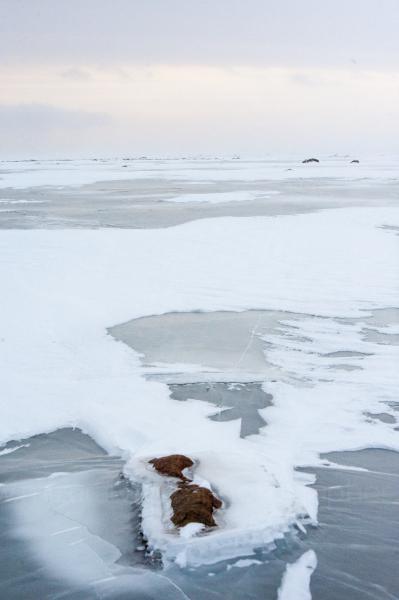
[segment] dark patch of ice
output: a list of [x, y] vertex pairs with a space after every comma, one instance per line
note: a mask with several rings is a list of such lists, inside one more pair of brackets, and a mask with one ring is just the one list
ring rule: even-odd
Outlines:
[[362, 328], [363, 340], [378, 344], [387, 345], [399, 345], [399, 334], [395, 334], [382, 332], [372, 328]]
[[374, 413], [368, 412], [364, 414], [371, 419], [378, 420], [382, 422], [391, 424], [396, 423], [396, 418], [391, 415], [387, 413], [383, 412], [379, 413]]
[[[22, 448], [0, 456], [0, 482], [5, 488], [0, 487], [0, 498], [4, 499], [4, 492], [10, 484], [37, 481], [42, 478], [45, 487], [49, 475], [60, 472], [70, 474], [72, 478], [78, 473], [87, 474], [86, 482], [96, 500], [96, 512], [100, 511], [104, 518], [94, 518], [95, 530], [89, 519], [86, 525], [93, 534], [117, 547], [121, 554], [117, 564], [139, 567], [148, 565], [148, 560], [144, 552], [136, 549], [144, 545], [140, 532], [141, 486], [130, 482], [120, 476], [123, 463], [120, 457], [110, 456], [88, 436], [76, 429], [64, 428], [48, 434], [37, 435], [25, 440], [10, 443], [5, 447], [10, 448], [25, 444]], [[26, 532], [26, 536], [14, 533], [17, 526], [13, 510], [13, 503], [0, 501], [0, 597], [9, 600], [27, 600], [64, 598], [82, 600], [98, 598], [98, 594], [88, 584], [76, 585], [60, 579], [45, 568], [34, 554], [29, 539], [29, 528]], [[77, 493], [86, 494], [90, 491], [84, 487], [78, 488], [73, 482], [70, 488], [65, 484], [65, 497], [53, 498], [54, 506], [68, 504], [68, 497], [75, 499]], [[105, 594], [104, 598], [123, 597]], [[23, 496], [18, 502], [24, 502]]]
[[256, 382], [248, 383], [229, 383], [220, 382], [212, 383], [169, 384], [169, 387], [172, 392], [171, 397], [177, 400], [184, 401], [190, 399], [196, 399], [209, 402], [217, 406], [221, 410], [210, 418], [215, 421], [228, 421], [236, 419], [241, 419], [241, 429], [240, 433], [241, 437], [258, 433], [260, 428], [266, 425], [265, 421], [259, 413], [259, 409], [265, 408], [271, 404], [272, 396], [264, 392], [261, 384]]
[[322, 356], [329, 358], [344, 358], [349, 357], [347, 358], [356, 357], [361, 358], [372, 355], [370, 354], [372, 353], [366, 353], [357, 351], [345, 350], [341, 350], [343, 351], [338, 351], [326, 353], [321, 355]]
[[357, 365], [337, 364], [336, 365], [332, 365], [328, 367], [328, 369], [335, 370], [341, 370], [349, 372], [352, 371], [358, 370], [362, 370], [362, 367]]

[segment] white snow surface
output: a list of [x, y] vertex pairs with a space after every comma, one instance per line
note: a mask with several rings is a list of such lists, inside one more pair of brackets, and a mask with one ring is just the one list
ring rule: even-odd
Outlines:
[[22, 448], [27, 447], [30, 445], [28, 444], [23, 444], [21, 445], [15, 446], [2, 449], [1, 451], [0, 449], [0, 456], [4, 456], [5, 455], [10, 454]]
[[[252, 554], [253, 548], [273, 541], [304, 516], [317, 521], [317, 493], [308, 487], [313, 479], [294, 470], [297, 465], [318, 465], [320, 452], [373, 446], [399, 450], [399, 437], [393, 425], [364, 418], [363, 413], [396, 399], [398, 347], [362, 341], [360, 325], [350, 326], [331, 317], [365, 317], [371, 309], [398, 306], [398, 236], [381, 225], [399, 225], [399, 208], [330, 209], [314, 214], [278, 217], [224, 218], [198, 221], [162, 230], [9, 230], [0, 232], [0, 270], [3, 287], [0, 299], [0, 377], [2, 381], [0, 443], [69, 425], [80, 427], [110, 451], [121, 451], [127, 460], [126, 473], [144, 480], [143, 527], [151, 545], [162, 550], [166, 559], [193, 565]], [[268, 424], [258, 435], [240, 439], [240, 421], [215, 422], [208, 419], [216, 407], [199, 401], [178, 402], [170, 399], [166, 384], [145, 379], [138, 354], [106, 333], [106, 327], [137, 317], [174, 311], [244, 310], [253, 308], [291, 311], [305, 315], [299, 326], [304, 341], [270, 337], [271, 355], [282, 373], [275, 383], [265, 382], [266, 389], [273, 394], [273, 405], [261, 411]], [[147, 458], [175, 452], [188, 454], [199, 462], [195, 474], [209, 482], [226, 504], [215, 515], [219, 527], [210, 533], [184, 539], [163, 528], [165, 513], [159, 480], [146, 465]], [[353, 348], [371, 353], [363, 358], [360, 370], [329, 374], [319, 353]]]
[[232, 568], [246, 568], [250, 566], [258, 564], [262, 564], [262, 562], [256, 559], [239, 559], [239, 560], [232, 564], [233, 565], [228, 565], [227, 570], [229, 570]]
[[19, 200], [5, 199], [0, 199], [0, 204], [39, 204], [44, 203], [44, 201], [36, 200], [31, 200], [23, 199]]
[[271, 180], [280, 181], [290, 179], [322, 177], [323, 178], [336, 178], [339, 186], [339, 180], [363, 182], [372, 179], [397, 179], [397, 157], [362, 158], [360, 164], [351, 164], [351, 156], [321, 156], [318, 164], [302, 164], [303, 156], [293, 156], [289, 158], [256, 158], [237, 160], [211, 158], [213, 159], [159, 159], [146, 160], [115, 158], [60, 160], [0, 161], [0, 188], [17, 188], [22, 189], [38, 186], [79, 186], [104, 181], [147, 179], [174, 180], [197, 182], [237, 180], [251, 182], [258, 180]]
[[188, 202], [205, 202], [213, 204], [223, 203], [235, 201], [240, 202], [250, 201], [259, 198], [267, 199], [271, 197], [271, 195], [277, 194], [280, 192], [273, 190], [264, 193], [249, 191], [244, 191], [222, 192], [186, 194], [179, 195], [168, 199], [169, 202], [185, 203]]
[[180, 528], [179, 532], [181, 537], [185, 539], [189, 539], [195, 536], [199, 533], [204, 529], [204, 525], [202, 523], [192, 522], [193, 523], [189, 523], [183, 527]]
[[312, 596], [310, 590], [310, 579], [317, 565], [317, 558], [315, 553], [313, 550], [309, 550], [302, 555], [295, 563], [287, 565], [283, 580], [278, 592], [278, 600], [311, 600]]

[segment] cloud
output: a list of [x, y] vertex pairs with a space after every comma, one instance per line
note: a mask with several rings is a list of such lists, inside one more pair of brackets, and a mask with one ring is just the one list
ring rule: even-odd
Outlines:
[[43, 69], [27, 68], [22, 76], [11, 69], [0, 70], [0, 77], [4, 83], [3, 105], [0, 104], [0, 134], [2, 156], [43, 157], [175, 154], [253, 154], [297, 152], [357, 153], [361, 151], [380, 152], [397, 152], [399, 147], [399, 74], [338, 70], [310, 69], [306, 70], [242, 67], [231, 69], [211, 67], [154, 67], [149, 78], [146, 66], [127, 70], [125, 79], [111, 69], [89, 70], [93, 78], [88, 82], [63, 80], [59, 75], [60, 70], [54, 67]]
[[44, 104], [19, 104], [17, 105], [0, 105], [0, 135], [2, 142], [3, 153], [7, 157], [15, 155], [27, 155], [38, 156], [46, 152], [55, 153], [59, 152], [63, 153], [71, 150], [78, 151], [80, 147], [86, 149], [94, 146], [99, 135], [104, 135], [104, 131], [112, 130], [113, 120], [108, 114], [79, 110], [71, 110]]
[[355, 60], [361, 69], [379, 68], [388, 70], [399, 66], [399, 13], [397, 0], [336, 0], [332, 1], [308, 0], [217, 0], [186, 1], [181, 0], [77, 0], [0, 0], [0, 54], [3, 63], [83, 64], [139, 64], [267, 65], [285, 67], [303, 66], [316, 67], [350, 67]]
[[289, 75], [291, 81], [295, 84], [306, 86], [313, 86], [322, 85], [321, 77], [310, 76], [307, 73], [295, 72]]
[[0, 105], [0, 131], [3, 133], [9, 130], [16, 132], [22, 130], [36, 130], [39, 132], [50, 131], [67, 128], [72, 129], [90, 128], [109, 124], [112, 120], [110, 116], [104, 113], [95, 113], [87, 111], [66, 109], [43, 104], [36, 104], [5, 105]]
[[86, 70], [82, 68], [72, 67], [61, 72], [60, 74], [63, 78], [74, 81], [87, 81], [92, 78], [91, 74]]

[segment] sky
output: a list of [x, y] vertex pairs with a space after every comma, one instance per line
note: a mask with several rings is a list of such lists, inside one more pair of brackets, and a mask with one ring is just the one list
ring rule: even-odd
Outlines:
[[239, 154], [245, 156], [332, 153], [356, 154], [399, 153], [399, 0], [4, 0], [0, 0], [0, 159], [154, 155], [159, 156]]

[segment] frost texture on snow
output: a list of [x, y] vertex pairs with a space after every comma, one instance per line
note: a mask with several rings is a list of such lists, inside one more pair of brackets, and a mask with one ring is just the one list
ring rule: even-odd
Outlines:
[[[69, 425], [81, 427], [106, 449], [124, 453], [127, 474], [144, 478], [143, 525], [150, 544], [162, 550], [167, 560], [179, 556], [184, 564], [198, 564], [252, 553], [254, 547], [270, 543], [300, 519], [317, 520], [317, 495], [309, 486], [312, 479], [295, 471], [297, 465], [319, 464], [319, 452], [375, 446], [399, 450], [399, 440], [393, 425], [363, 418], [365, 411], [381, 412], [384, 404], [396, 400], [398, 347], [363, 339], [361, 319], [370, 316], [373, 309], [398, 306], [397, 236], [381, 228], [382, 224], [399, 225], [399, 209], [331, 210], [313, 214], [272, 218], [225, 218], [199, 221], [164, 230], [30, 231], [3, 231], [0, 236], [1, 278], [9, 284], [2, 290], [0, 317], [0, 373], [2, 384], [0, 443]], [[273, 396], [273, 405], [260, 411], [268, 425], [257, 434], [240, 440], [240, 421], [216, 422], [208, 419], [215, 407], [194, 399], [183, 403], [171, 399], [166, 384], [147, 380], [138, 354], [106, 333], [107, 327], [143, 316], [178, 311], [241, 311], [254, 308], [302, 313], [297, 339], [274, 334], [263, 343], [280, 375], [265, 387]], [[185, 539], [165, 532], [161, 522], [165, 515], [158, 483], [150, 472], [140, 472], [144, 460], [167, 453], [185, 453], [198, 460], [197, 475], [210, 483], [227, 505], [219, 514], [219, 527], [214, 532]], [[349, 350], [364, 352], [359, 369], [331, 372], [328, 353]]]

